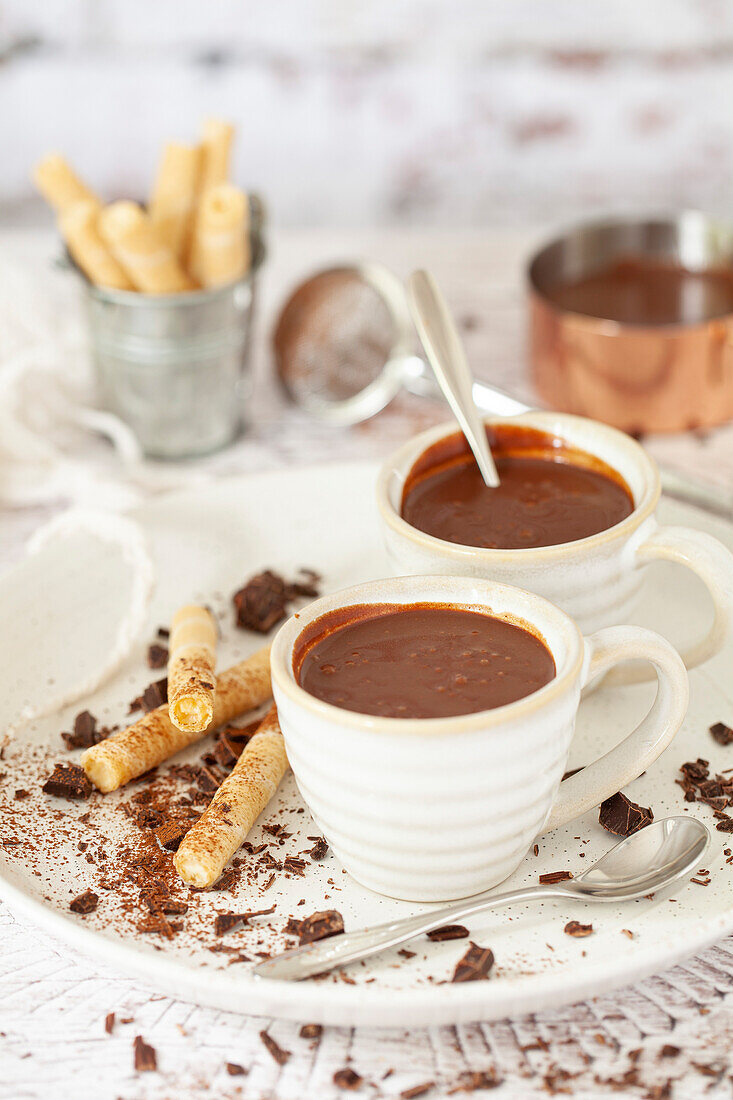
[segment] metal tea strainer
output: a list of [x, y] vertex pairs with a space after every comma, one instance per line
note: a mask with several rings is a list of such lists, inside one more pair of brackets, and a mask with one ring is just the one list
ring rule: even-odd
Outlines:
[[[276, 370], [290, 397], [315, 417], [337, 425], [351, 425], [371, 417], [387, 406], [402, 388], [419, 395], [440, 398], [440, 392], [428, 364], [415, 352], [415, 332], [401, 280], [381, 264], [368, 262], [322, 269], [299, 285], [283, 307], [273, 337]], [[525, 412], [529, 406], [490, 386], [476, 382], [473, 391], [477, 407], [484, 413], [501, 416]]]
[[[440, 399], [440, 390], [428, 364], [415, 352], [415, 334], [402, 281], [382, 264], [366, 262], [328, 268], [312, 275], [296, 288], [281, 311], [273, 337], [275, 364], [281, 382], [292, 399], [314, 417], [334, 425], [347, 426], [366, 420], [388, 405], [402, 388], [416, 395]], [[668, 467], [660, 470], [663, 489], [668, 494], [724, 516], [733, 514], [733, 495]], [[511, 416], [527, 412], [531, 407], [497, 388], [479, 381], [473, 384], [473, 397], [479, 412], [491, 416]]]

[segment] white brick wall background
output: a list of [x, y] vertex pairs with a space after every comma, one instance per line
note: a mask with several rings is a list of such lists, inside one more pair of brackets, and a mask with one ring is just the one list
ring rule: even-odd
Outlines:
[[572, 217], [598, 209], [695, 205], [733, 214], [733, 6], [728, 0], [393, 0], [98, 0], [0, 0], [0, 110], [3, 156], [0, 171], [0, 214], [5, 220], [44, 217], [32, 198], [28, 168], [47, 148], [63, 149], [103, 194], [145, 196], [162, 140], [192, 138], [203, 115], [219, 112], [239, 124], [235, 174], [242, 184], [261, 189], [280, 225], [411, 223], [451, 226]]

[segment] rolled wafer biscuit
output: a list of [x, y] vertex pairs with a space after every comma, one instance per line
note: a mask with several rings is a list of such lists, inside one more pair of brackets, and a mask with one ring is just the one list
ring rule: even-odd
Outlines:
[[95, 200], [85, 199], [74, 203], [59, 214], [59, 227], [71, 255], [78, 266], [95, 285], [130, 290], [134, 289], [133, 284], [122, 267], [113, 256], [100, 236], [97, 225], [100, 206]]
[[245, 193], [231, 184], [226, 183], [210, 188], [202, 197], [194, 229], [195, 239], [194, 258], [196, 278], [204, 288], [225, 285], [243, 277], [250, 267], [249, 218], [249, 205]]
[[186, 605], [177, 612], [172, 621], [169, 649], [168, 674], [168, 699], [170, 719], [177, 728], [185, 732], [204, 732], [213, 719], [217, 631], [215, 622], [208, 609], [195, 605]]
[[225, 866], [244, 841], [253, 825], [272, 798], [288, 767], [287, 755], [274, 704], [244, 749], [231, 773], [222, 783], [209, 806], [183, 839], [174, 859], [175, 868], [185, 882], [200, 888], [209, 887], [217, 880]]
[[99, 219], [99, 228], [102, 237], [137, 289], [150, 294], [176, 293], [194, 289], [195, 284], [182, 268], [150, 219], [138, 204], [126, 201], [114, 202], [102, 210]]
[[148, 210], [152, 222], [167, 245], [178, 260], [183, 261], [188, 251], [197, 201], [202, 155], [201, 147], [170, 142], [165, 145], [154, 185]]
[[63, 212], [75, 203], [82, 201], [92, 201], [101, 206], [100, 200], [77, 176], [69, 164], [60, 154], [49, 153], [36, 166], [33, 173], [34, 182], [47, 202], [59, 213]]
[[[106, 792], [114, 790], [147, 771], [202, 737], [203, 733], [181, 731], [171, 722], [168, 712], [168, 704], [163, 704], [126, 729], [115, 733], [83, 753], [81, 763], [87, 775], [99, 790]], [[212, 728], [226, 723], [265, 702], [271, 695], [269, 647], [265, 647], [218, 676], [214, 704]]]
[[202, 159], [200, 183], [200, 194], [203, 195], [208, 188], [227, 181], [229, 177], [231, 150], [234, 134], [234, 127], [222, 119], [210, 118], [205, 121], [203, 129], [202, 154]]

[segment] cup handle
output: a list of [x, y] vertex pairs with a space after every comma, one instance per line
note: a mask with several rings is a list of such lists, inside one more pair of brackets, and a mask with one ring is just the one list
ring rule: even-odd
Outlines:
[[658, 684], [657, 694], [652, 708], [643, 720], [621, 743], [562, 783], [557, 797], [542, 831], [546, 832], [577, 818], [620, 790], [643, 772], [656, 760], [671, 741], [684, 720], [689, 696], [687, 673], [681, 658], [672, 645], [656, 633], [641, 627], [623, 626], [603, 629], [585, 639], [586, 656], [582, 685], [620, 662], [641, 658], [652, 665]]
[[[657, 560], [665, 560], [684, 565], [691, 570], [703, 581], [712, 599], [714, 610], [713, 622], [707, 634], [696, 642], [681, 651], [682, 660], [689, 670], [707, 660], [721, 649], [733, 621], [733, 554], [720, 542], [709, 534], [678, 526], [656, 527], [635, 552], [635, 566], [640, 567]], [[615, 669], [605, 680], [605, 684], [625, 684], [642, 682], [650, 678], [647, 670], [633, 667]]]

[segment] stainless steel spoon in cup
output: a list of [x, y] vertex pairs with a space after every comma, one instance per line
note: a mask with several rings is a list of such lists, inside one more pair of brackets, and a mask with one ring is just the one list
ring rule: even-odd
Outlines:
[[252, 972], [257, 979], [300, 980], [366, 958], [450, 923], [454, 923], [503, 905], [557, 897], [588, 902], [622, 902], [634, 900], [668, 886], [699, 866], [710, 839], [707, 827], [693, 817], [673, 816], [654, 823], [624, 839], [585, 871], [573, 878], [558, 883], [531, 887], [500, 894], [485, 894], [443, 907], [431, 909], [417, 916], [400, 919], [289, 950], [256, 965]]

